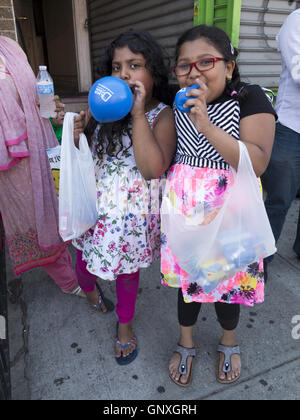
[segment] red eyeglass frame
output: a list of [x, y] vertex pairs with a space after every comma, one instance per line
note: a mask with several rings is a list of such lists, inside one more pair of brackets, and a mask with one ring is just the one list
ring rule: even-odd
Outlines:
[[206, 58], [212, 60], [212, 67], [208, 68], [210, 69], [203, 70], [199, 70], [197, 66], [197, 63], [201, 60], [197, 60], [196, 62], [191, 63], [187, 63], [190, 67], [189, 72], [185, 74], [177, 75], [176, 71], [176, 67], [178, 66], [173, 67], [173, 71], [177, 77], [181, 77], [189, 75], [191, 72], [193, 67], [195, 67], [198, 71], [202, 73], [210, 70], [214, 68], [215, 67], [215, 63], [219, 61], [226, 61], [226, 59], [225, 58], [213, 57], [208, 57]]

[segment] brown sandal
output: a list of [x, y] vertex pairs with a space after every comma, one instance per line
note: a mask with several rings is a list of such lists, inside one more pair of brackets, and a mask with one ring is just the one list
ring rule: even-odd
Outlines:
[[240, 375], [237, 377], [229, 381], [230, 380], [223, 380], [219, 378], [219, 374], [220, 360], [221, 354], [219, 353], [223, 353], [225, 357], [224, 362], [222, 367], [222, 371], [227, 375], [232, 370], [231, 361], [231, 355], [236, 354], [240, 355], [240, 350], [239, 346], [235, 346], [231, 347], [229, 346], [219, 345], [218, 347], [219, 359], [218, 357], [217, 376], [217, 381], [222, 384], [231, 384], [237, 381], [240, 377]]
[[[187, 348], [180, 345], [178, 345], [176, 350], [175, 353], [179, 353], [181, 357], [180, 363], [178, 368], [178, 372], [182, 375], [186, 375], [187, 373], [187, 358], [190, 356], [194, 358], [196, 354], [195, 348]], [[177, 385], [182, 387], [186, 387], [190, 385], [192, 379], [192, 375], [193, 359], [192, 362], [189, 373], [187, 382], [185, 383], [180, 382], [180, 377], [178, 381], [176, 380], [169, 374], [170, 379]]]

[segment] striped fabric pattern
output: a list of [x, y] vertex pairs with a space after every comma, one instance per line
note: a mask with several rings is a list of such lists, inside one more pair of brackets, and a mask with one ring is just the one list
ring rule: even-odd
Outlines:
[[[229, 166], [226, 162], [211, 144], [207, 138], [201, 133], [199, 133], [187, 114], [178, 110], [174, 103], [174, 109], [178, 143], [177, 144], [177, 150], [174, 162], [179, 163], [187, 164], [191, 166], [202, 167], [214, 169], [222, 169], [229, 170]], [[224, 102], [215, 104], [211, 104], [207, 106], [207, 111], [211, 122], [216, 126], [220, 128], [239, 141], [240, 106], [237, 100], [231, 99]]]

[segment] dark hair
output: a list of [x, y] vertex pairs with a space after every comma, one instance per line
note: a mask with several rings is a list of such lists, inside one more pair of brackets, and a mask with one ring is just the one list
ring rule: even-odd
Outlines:
[[[112, 74], [112, 63], [114, 55], [116, 49], [120, 48], [127, 47], [135, 54], [139, 53], [143, 55], [146, 61], [146, 67], [154, 78], [153, 97], [171, 106], [172, 101], [168, 83], [169, 79], [169, 66], [164, 62], [169, 59], [160, 46], [148, 32], [131, 30], [121, 34], [109, 45], [100, 59], [97, 68], [97, 72], [100, 78]], [[119, 121], [112, 123], [105, 123], [101, 124], [98, 136], [96, 149], [100, 159], [105, 151], [110, 156], [116, 156], [123, 150], [122, 135], [129, 135], [131, 138], [130, 126], [131, 116], [129, 113], [126, 117]], [[85, 134], [90, 139], [98, 123], [92, 117], [86, 127]]]
[[181, 47], [185, 42], [192, 41], [203, 38], [217, 49], [221, 53], [225, 60], [225, 62], [235, 61], [235, 67], [232, 76], [232, 80], [226, 83], [225, 93], [238, 99], [241, 100], [245, 98], [247, 94], [246, 90], [241, 83], [239, 69], [237, 64], [238, 50], [234, 48], [227, 34], [221, 29], [215, 26], [199, 25], [185, 32], [179, 39], [176, 46], [175, 54], [176, 62], [177, 62], [180, 52]]

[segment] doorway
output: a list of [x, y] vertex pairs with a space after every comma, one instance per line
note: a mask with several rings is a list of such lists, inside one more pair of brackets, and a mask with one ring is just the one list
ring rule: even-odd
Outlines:
[[74, 29], [72, 0], [14, 0], [15, 15], [19, 42], [27, 55], [30, 64], [35, 74], [37, 74], [39, 65], [47, 65], [48, 70], [54, 81], [55, 93], [61, 96], [74, 96], [78, 95], [78, 78], [75, 39]]

